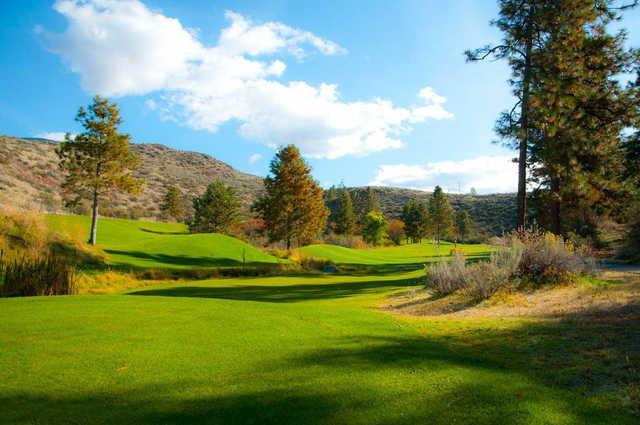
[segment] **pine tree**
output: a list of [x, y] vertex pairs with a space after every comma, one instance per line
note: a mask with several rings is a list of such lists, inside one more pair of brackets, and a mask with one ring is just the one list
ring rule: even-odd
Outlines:
[[531, 147], [531, 162], [534, 166], [532, 177], [548, 194], [545, 198], [549, 205], [541, 211], [549, 211], [549, 226], [554, 233], [564, 233], [567, 228], [584, 236], [595, 235], [597, 217], [615, 208], [624, 190], [621, 178], [623, 171], [623, 159], [620, 154], [621, 132], [630, 122], [633, 108], [631, 92], [619, 83], [617, 76], [631, 68], [634, 55], [624, 47], [625, 33], [609, 34], [607, 24], [618, 15], [607, 3], [596, 0], [565, 0], [556, 2], [552, 28], [537, 63], [531, 97], [533, 107], [531, 117], [535, 132], [535, 140]]
[[410, 238], [413, 243], [418, 243], [425, 237], [428, 235], [430, 225], [429, 212], [426, 204], [420, 203], [415, 199], [412, 199], [403, 207], [402, 218], [405, 224], [405, 233], [408, 238]]
[[366, 203], [366, 210], [365, 208], [366, 213], [364, 214], [375, 211], [379, 213], [380, 209], [376, 193], [375, 192], [372, 188], [368, 186], [366, 189], [366, 197], [365, 195]]
[[171, 185], [167, 190], [160, 208], [162, 214], [165, 219], [172, 219], [176, 221], [182, 221], [185, 217], [185, 210], [182, 193], [176, 185]]
[[451, 232], [453, 224], [453, 211], [446, 196], [443, 192], [440, 186], [436, 186], [433, 193], [432, 193], [429, 205], [429, 211], [434, 239], [438, 243]]
[[325, 227], [328, 215], [328, 211], [323, 201], [323, 190], [311, 176], [309, 167], [301, 156], [299, 151], [294, 145], [289, 145], [278, 151], [270, 166], [271, 175], [264, 179], [265, 195], [254, 204], [253, 210], [260, 214], [266, 224], [269, 237], [272, 242], [279, 241], [285, 241], [287, 249], [291, 248], [293, 241], [302, 244], [312, 241]]
[[510, 111], [502, 113], [498, 120], [496, 128], [498, 134], [509, 145], [518, 151], [518, 205], [517, 220], [518, 226], [524, 226], [526, 222], [526, 193], [528, 148], [530, 143], [530, 101], [532, 76], [535, 65], [534, 60], [535, 52], [540, 49], [545, 30], [544, 21], [548, 7], [544, 7], [552, 0], [499, 0], [499, 18], [491, 23], [503, 32], [503, 39], [500, 44], [493, 46], [489, 45], [473, 51], [469, 50], [465, 52], [468, 61], [479, 61], [490, 57], [496, 59], [505, 59], [512, 68], [512, 77], [509, 81], [517, 101]]
[[239, 220], [240, 203], [235, 190], [218, 179], [210, 184], [202, 195], [193, 200], [194, 215], [189, 224], [190, 231], [194, 233], [230, 233]]
[[338, 208], [335, 226], [335, 231], [339, 234], [350, 235], [354, 233], [355, 227], [355, 217], [351, 197], [349, 191], [343, 187], [340, 191]]
[[61, 143], [56, 152], [60, 160], [59, 166], [66, 174], [62, 187], [66, 206], [76, 205], [83, 200], [90, 200], [92, 207], [92, 216], [89, 243], [95, 246], [97, 238], [97, 222], [100, 200], [103, 195], [116, 191], [132, 194], [139, 193], [144, 180], [133, 177], [132, 171], [138, 168], [140, 163], [139, 158], [129, 150], [130, 135], [118, 133], [118, 127], [122, 122], [117, 105], [99, 96], [95, 96], [92, 103], [86, 108], [80, 107], [75, 120], [80, 123], [84, 131], [73, 138], [69, 133], [65, 137], [65, 141]]
[[458, 240], [462, 243], [464, 243], [473, 231], [473, 226], [471, 218], [468, 212], [463, 210], [461, 210], [456, 213], [455, 219], [456, 233]]

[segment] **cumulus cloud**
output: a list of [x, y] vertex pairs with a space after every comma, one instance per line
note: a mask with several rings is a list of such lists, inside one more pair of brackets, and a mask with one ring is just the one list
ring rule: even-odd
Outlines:
[[403, 147], [401, 136], [411, 130], [414, 125], [432, 119], [445, 119], [453, 117], [444, 107], [445, 99], [428, 86], [420, 90], [413, 106], [400, 107], [387, 100], [378, 98], [365, 101], [347, 101], [342, 98], [336, 85], [325, 83], [313, 85], [303, 81], [282, 82], [278, 80], [286, 71], [285, 57], [303, 58], [313, 52], [328, 55], [344, 54], [347, 50], [334, 42], [305, 31], [277, 22], [256, 23], [234, 11], [225, 13], [228, 24], [220, 33], [217, 43], [208, 47], [198, 40], [195, 30], [184, 27], [180, 21], [152, 10], [138, 0], [58, 0], [53, 7], [66, 18], [68, 25], [63, 33], [55, 34], [40, 31], [47, 40], [50, 49], [62, 57], [71, 70], [79, 74], [84, 90], [110, 96], [156, 94], [147, 106], [158, 113], [162, 119], [173, 121], [197, 129], [214, 132], [228, 122], [238, 122], [241, 136], [263, 143], [270, 147], [293, 143], [299, 146], [304, 154], [319, 158], [336, 158], [348, 155], [364, 155], [381, 150]]
[[262, 160], [262, 155], [258, 153], [254, 153], [256, 154], [252, 154], [249, 158], [249, 162], [250, 164], [254, 164], [260, 160], [261, 158]]
[[[34, 136], [37, 138], [45, 139], [60, 142], [65, 140], [65, 137], [66, 133], [64, 132], [44, 132], [36, 135]], [[74, 134], [71, 134], [72, 137], [74, 137]]]
[[431, 191], [436, 185], [440, 185], [446, 192], [457, 192], [468, 193], [472, 187], [480, 193], [495, 193], [514, 192], [517, 187], [517, 164], [513, 162], [512, 156], [506, 155], [484, 156], [458, 161], [448, 161], [432, 162], [421, 165], [411, 165], [403, 164], [383, 165], [379, 167], [375, 179], [369, 184], [379, 186], [400, 186]]

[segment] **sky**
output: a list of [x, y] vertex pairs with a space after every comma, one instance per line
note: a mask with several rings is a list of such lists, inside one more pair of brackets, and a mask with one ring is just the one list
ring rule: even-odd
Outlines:
[[[430, 190], [438, 184], [448, 192], [468, 193], [473, 187], [478, 193], [512, 192], [516, 189], [515, 153], [495, 143], [493, 128], [498, 114], [514, 102], [507, 81], [510, 71], [504, 62], [465, 63], [463, 51], [499, 41], [500, 33], [488, 23], [498, 14], [495, 0], [298, 1], [150, 0], [1, 0], [0, 5], [0, 134], [58, 139], [81, 130], [73, 119], [78, 109], [98, 93], [118, 103], [124, 122], [121, 128], [137, 143], [161, 143], [177, 149], [204, 152], [242, 171], [264, 176], [278, 146], [294, 143], [312, 166], [314, 176], [324, 187], [342, 184], [347, 186], [382, 185]], [[627, 13], [621, 25], [629, 30], [629, 45], [640, 46], [640, 10]]]

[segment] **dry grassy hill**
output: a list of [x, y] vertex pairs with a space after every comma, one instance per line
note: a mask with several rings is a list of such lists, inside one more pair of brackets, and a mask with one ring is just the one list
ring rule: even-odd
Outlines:
[[[212, 180], [219, 178], [236, 189], [243, 202], [244, 207], [248, 207], [262, 187], [262, 179], [256, 176], [239, 172], [227, 164], [201, 153], [174, 150], [165, 146], [156, 144], [133, 144], [131, 149], [141, 157], [142, 165], [137, 175], [146, 179], [146, 183], [141, 194], [135, 197], [116, 195], [106, 201], [101, 213], [105, 215], [134, 218], [146, 217], [153, 218], [160, 216], [159, 206], [168, 186], [175, 183], [186, 196], [186, 203], [194, 196], [201, 194]], [[56, 142], [32, 139], [28, 140], [9, 137], [0, 137], [0, 204], [8, 204], [23, 207], [43, 206], [46, 211], [61, 211], [63, 207], [59, 193], [59, 186], [63, 177], [57, 166], [58, 160], [55, 152]]]

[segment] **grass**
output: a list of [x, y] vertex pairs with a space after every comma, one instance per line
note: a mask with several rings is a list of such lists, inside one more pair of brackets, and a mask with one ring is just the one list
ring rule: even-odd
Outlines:
[[[571, 326], [520, 320], [438, 321], [395, 318], [374, 308], [387, 294], [416, 286], [419, 272], [380, 276], [332, 276], [223, 279], [164, 285], [113, 295], [0, 299], [0, 423], [22, 424], [71, 423], [301, 423], [310, 424], [519, 423], [604, 423], [621, 424], [638, 422], [609, 392], [593, 391], [585, 379], [585, 364], [575, 369], [570, 362], [585, 346], [567, 344], [596, 335], [596, 328], [574, 332]], [[597, 341], [604, 343], [608, 338], [602, 334]]]
[[[412, 270], [438, 254], [427, 244], [362, 251], [318, 245], [302, 249], [305, 255], [328, 258], [339, 264], [367, 266], [376, 274], [252, 277], [181, 282], [160, 282], [114, 294], [0, 299], [0, 424], [202, 424], [413, 424], [418, 423], [457, 424], [625, 424], [638, 423], [637, 388], [638, 320], [623, 315], [616, 324], [570, 317], [566, 320], [520, 319], [429, 319], [392, 315], [378, 308], [389, 295], [422, 286], [423, 270]], [[99, 240], [115, 264], [139, 267], [191, 267], [199, 257], [208, 265], [221, 261], [236, 261], [242, 242], [216, 235], [185, 235], [180, 225], [102, 219]], [[61, 229], [88, 224], [84, 217], [51, 216], [48, 221]], [[470, 255], [485, 256], [488, 246], [463, 246]], [[256, 250], [254, 262], [278, 261]], [[116, 273], [102, 277], [117, 280]], [[447, 256], [450, 245], [441, 246]]]
[[[98, 225], [98, 244], [108, 254], [110, 265], [122, 268], [142, 269], [149, 268], [183, 269], [221, 267], [235, 267], [242, 266], [244, 252], [246, 264], [251, 266], [272, 265], [281, 261], [240, 240], [220, 234], [188, 234], [185, 224], [137, 221], [122, 219], [100, 219]], [[88, 232], [90, 222], [89, 217], [68, 215], [49, 215], [46, 220], [52, 229], [73, 229], [77, 232]]]

